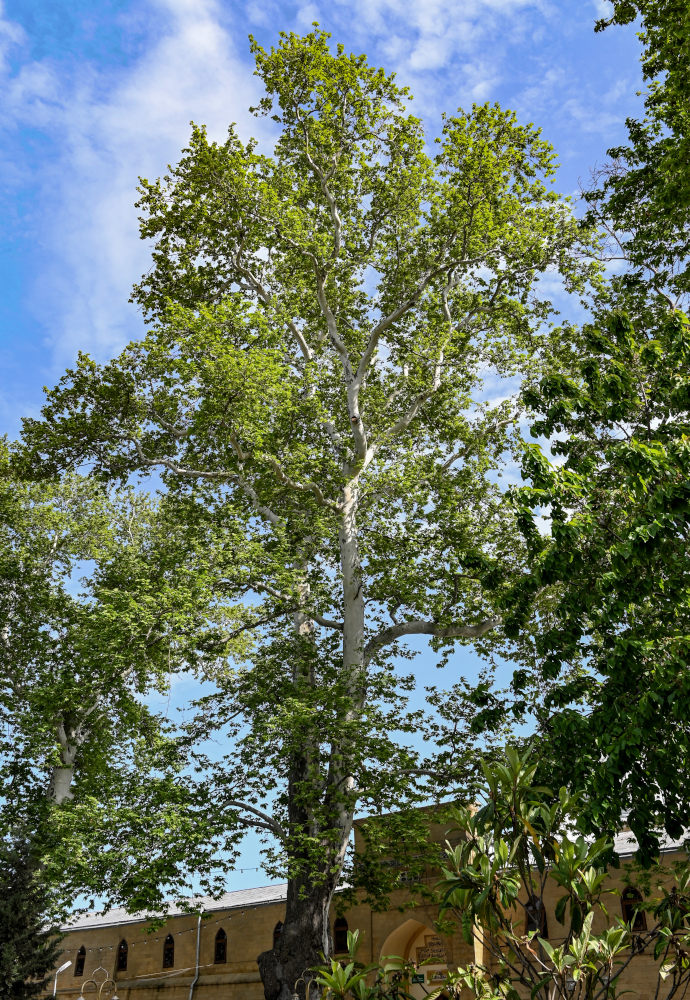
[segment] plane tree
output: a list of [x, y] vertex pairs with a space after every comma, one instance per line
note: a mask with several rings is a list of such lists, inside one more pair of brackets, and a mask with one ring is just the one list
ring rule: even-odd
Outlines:
[[568, 289], [581, 288], [587, 271], [579, 256], [588, 233], [577, 225], [567, 203], [550, 188], [555, 155], [536, 128], [491, 104], [445, 116], [435, 146], [409, 108], [410, 94], [382, 70], [330, 43], [317, 29], [306, 36], [284, 35], [270, 53], [251, 43], [266, 94], [256, 111], [276, 123], [275, 149], [268, 155], [230, 129], [226, 141], [213, 142], [195, 125], [189, 146], [164, 178], [141, 186], [142, 236], [152, 242], [152, 266], [133, 293], [152, 329], [114, 360], [100, 366], [84, 355], [49, 394], [41, 419], [24, 422], [25, 460], [37, 476], [88, 462], [96, 476], [122, 481], [135, 473], [158, 475], [179, 519], [201, 538], [212, 530], [223, 573], [215, 585], [224, 602], [245, 604], [233, 631], [251, 638], [244, 664], [215, 670], [216, 694], [202, 701], [189, 741], [214, 731], [225, 735], [226, 758], [212, 768], [209, 824], [252, 824], [267, 840], [268, 864], [288, 877], [287, 908], [279, 941], [258, 958], [267, 998], [287, 1000], [305, 971], [330, 952], [329, 908], [345, 862], [355, 809], [383, 810], [426, 794], [423, 752], [414, 747], [426, 716], [406, 709], [406, 694], [415, 682], [395, 667], [409, 637], [427, 636], [442, 663], [456, 643], [499, 643], [503, 599], [522, 564], [523, 545], [497, 483], [519, 419], [513, 390], [518, 373], [542, 365], [540, 329], [551, 308], [539, 293], [538, 276], [559, 270]]

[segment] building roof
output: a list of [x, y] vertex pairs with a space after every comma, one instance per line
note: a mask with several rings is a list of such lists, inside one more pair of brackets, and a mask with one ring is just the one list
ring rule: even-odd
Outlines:
[[[634, 835], [628, 830], [624, 830], [614, 835], [614, 848], [617, 854], [621, 857], [626, 857], [630, 856], [636, 852], [638, 848], [638, 842]], [[660, 833], [659, 840], [660, 852], [665, 853], [683, 849], [685, 841], [690, 834], [690, 831], [684, 831], [683, 835], [680, 839], [674, 840], [664, 833]]]
[[[226, 892], [217, 899], [207, 896], [193, 898], [189, 903], [194, 913], [198, 913], [200, 908], [205, 912], [252, 907], [285, 901], [287, 893], [287, 883], [278, 883], [267, 886]], [[152, 917], [151, 913], [131, 913], [123, 908], [114, 908], [106, 912], [90, 912], [77, 915], [61, 928], [64, 932], [94, 928], [98, 928], [149, 921]], [[190, 912], [189, 908], [170, 903], [164, 912], [167, 917], [181, 916]]]
[[[285, 901], [287, 894], [287, 883], [276, 883], [263, 887], [243, 889], [225, 893], [216, 899], [209, 896], [191, 898], [186, 908], [170, 902], [163, 914], [168, 917], [181, 916], [191, 912], [198, 913], [200, 908], [205, 912], [252, 907]], [[106, 912], [92, 912], [79, 914], [62, 926], [62, 931], [70, 931], [145, 922], [152, 919], [153, 913], [131, 913], [124, 908], [114, 908]], [[614, 836], [614, 848], [619, 857], [628, 857], [634, 854], [638, 847], [637, 840], [630, 831], [621, 831]], [[660, 847], [662, 853], [678, 850], [683, 847], [685, 837], [678, 840], [673, 840], [665, 834], [660, 837]]]

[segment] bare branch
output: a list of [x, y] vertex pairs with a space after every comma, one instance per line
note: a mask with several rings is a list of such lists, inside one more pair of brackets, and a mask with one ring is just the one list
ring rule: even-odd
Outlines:
[[240, 809], [253, 815], [251, 816], [242, 818], [249, 824], [260, 828], [269, 830], [282, 840], [286, 839], [286, 833], [281, 825], [273, 817], [254, 806], [241, 800], [230, 799], [225, 803], [228, 807]]
[[367, 643], [364, 653], [365, 664], [382, 648], [394, 642], [403, 636], [417, 634], [433, 636], [437, 638], [480, 638], [501, 624], [501, 618], [490, 618], [474, 625], [460, 624], [444, 625], [419, 619], [413, 620], [392, 625], [382, 630]]

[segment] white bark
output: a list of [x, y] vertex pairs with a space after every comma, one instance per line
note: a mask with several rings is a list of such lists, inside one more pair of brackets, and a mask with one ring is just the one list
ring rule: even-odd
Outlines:
[[57, 806], [73, 798], [72, 785], [74, 778], [74, 771], [79, 751], [89, 736], [89, 731], [86, 721], [96, 710], [98, 705], [94, 704], [89, 708], [85, 710], [85, 717], [77, 726], [68, 728], [64, 721], [59, 723], [56, 730], [56, 736], [60, 747], [59, 756], [59, 763], [52, 768], [46, 794]]
[[48, 796], [55, 804], [60, 805], [66, 801], [73, 799], [73, 793], [71, 789], [74, 775], [74, 766], [55, 766], [52, 770], [48, 788]]
[[368, 664], [378, 650], [404, 636], [418, 634], [428, 635], [439, 638], [480, 638], [501, 624], [501, 618], [491, 618], [475, 624], [455, 623], [448, 625], [442, 625], [434, 622], [415, 619], [407, 622], [397, 623], [381, 631], [369, 641], [365, 649], [364, 662]]

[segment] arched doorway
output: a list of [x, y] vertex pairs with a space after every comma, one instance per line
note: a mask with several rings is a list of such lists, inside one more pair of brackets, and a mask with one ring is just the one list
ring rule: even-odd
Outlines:
[[440, 937], [431, 925], [414, 919], [408, 919], [388, 935], [381, 948], [380, 961], [384, 964], [387, 956], [397, 956], [407, 960], [421, 963], [416, 977], [417, 981], [410, 984], [410, 994], [416, 1000], [421, 1000], [438, 987], [445, 977], [448, 967], [447, 943]]

